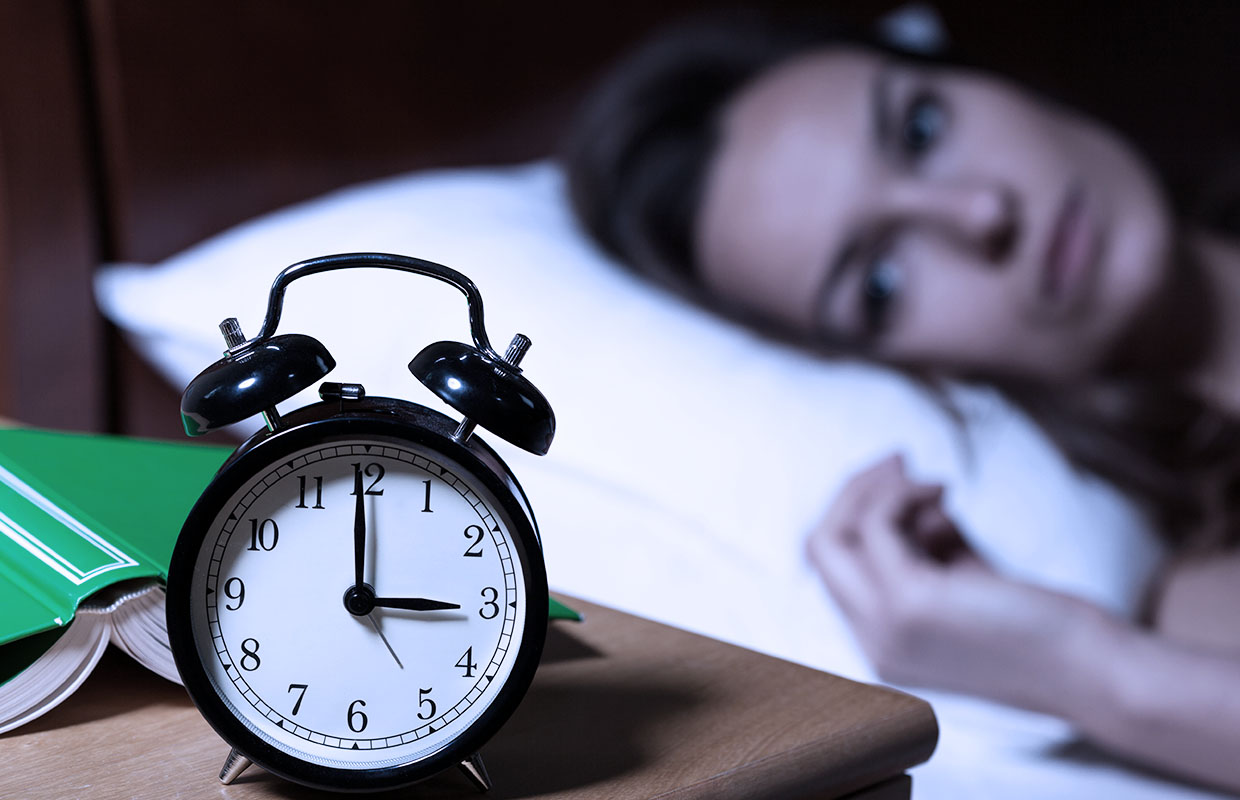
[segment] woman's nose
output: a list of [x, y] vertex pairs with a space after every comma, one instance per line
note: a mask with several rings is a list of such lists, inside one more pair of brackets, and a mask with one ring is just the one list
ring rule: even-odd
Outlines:
[[1002, 260], [1015, 244], [1019, 229], [1019, 211], [1014, 193], [1001, 183], [985, 181], [969, 181], [941, 182], [925, 180], [912, 180], [899, 184], [893, 191], [892, 213], [908, 223], [923, 224], [941, 229], [950, 236], [978, 249], [987, 259]]

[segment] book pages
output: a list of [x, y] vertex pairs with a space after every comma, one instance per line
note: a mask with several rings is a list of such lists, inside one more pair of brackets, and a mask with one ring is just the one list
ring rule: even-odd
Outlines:
[[162, 677], [179, 684], [180, 680], [168, 642], [165, 612], [165, 592], [159, 584], [148, 585], [128, 594], [115, 604], [108, 618], [112, 629], [111, 641], [140, 663]]
[[4, 733], [44, 714], [72, 694], [93, 669], [109, 642], [110, 627], [105, 616], [85, 614], [75, 619], [51, 648], [28, 667], [5, 684], [0, 695], [0, 733]]

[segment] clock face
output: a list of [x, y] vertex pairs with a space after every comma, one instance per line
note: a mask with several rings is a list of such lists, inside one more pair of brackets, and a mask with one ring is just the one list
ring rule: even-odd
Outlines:
[[475, 476], [437, 452], [408, 441], [351, 438], [303, 447], [256, 471], [217, 510], [198, 549], [189, 591], [190, 627], [198, 659], [214, 694], [254, 737], [294, 760], [337, 770], [376, 770], [430, 760], [472, 728], [502, 694], [519, 658], [531, 599], [523, 559], [528, 557], [501, 502]]

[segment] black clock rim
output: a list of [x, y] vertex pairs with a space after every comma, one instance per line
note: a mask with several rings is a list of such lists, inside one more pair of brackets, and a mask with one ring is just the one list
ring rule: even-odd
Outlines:
[[[166, 608], [169, 642], [176, 666], [188, 693], [202, 715], [225, 742], [274, 775], [314, 788], [338, 791], [379, 791], [407, 786], [430, 777], [475, 755], [511, 716], [527, 692], [541, 658], [548, 622], [547, 600], [549, 593], [539, 539], [532, 519], [505, 480], [521, 492], [519, 484], [500, 458], [475, 436], [465, 447], [450, 438], [457, 423], [443, 415], [408, 402], [385, 399], [380, 406], [364, 400], [357, 409], [288, 426], [241, 450], [223, 466], [191, 510], [179, 536], [169, 566]], [[254, 473], [299, 450], [335, 440], [371, 437], [396, 443], [409, 442], [431, 449], [454, 461], [488, 489], [510, 521], [514, 544], [518, 548], [527, 592], [525, 630], [507, 682], [479, 719], [446, 748], [418, 762], [365, 770], [339, 769], [303, 761], [269, 744], [236, 719], [213, 688], [203, 666], [190, 623], [191, 581], [201, 544], [220, 509]], [[497, 463], [490, 465], [474, 451], [479, 448]]]

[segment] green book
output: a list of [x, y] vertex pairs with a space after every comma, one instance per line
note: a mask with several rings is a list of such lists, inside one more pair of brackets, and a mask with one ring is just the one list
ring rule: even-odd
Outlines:
[[14, 728], [57, 705], [85, 679], [110, 640], [161, 675], [177, 681], [176, 670], [167, 647], [162, 586], [178, 533], [190, 509], [232, 448], [25, 429], [4, 429], [0, 431], [0, 732]]

